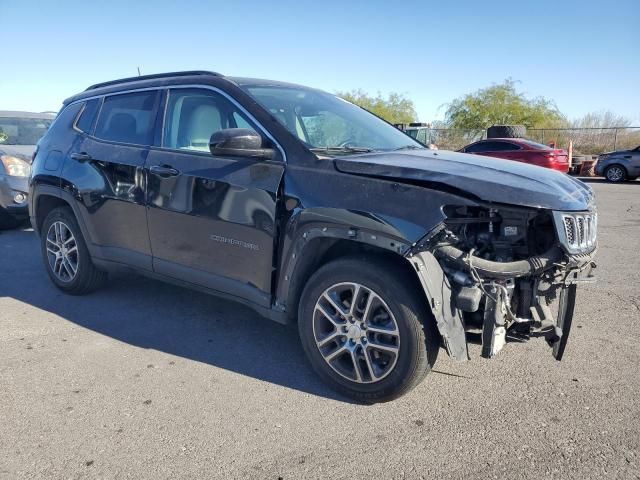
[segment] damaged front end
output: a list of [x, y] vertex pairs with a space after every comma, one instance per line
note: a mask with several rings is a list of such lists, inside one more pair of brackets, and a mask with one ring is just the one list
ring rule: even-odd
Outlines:
[[468, 360], [467, 335], [476, 334], [482, 341], [482, 357], [490, 358], [496, 355], [508, 341], [522, 342], [532, 337], [543, 337], [552, 348], [554, 357], [558, 360], [562, 358], [570, 331], [578, 283], [594, 281], [592, 260], [597, 244], [597, 215], [595, 211], [565, 212], [492, 205], [488, 206], [444, 206], [445, 221], [405, 254], [416, 269], [449, 355], [456, 360]]

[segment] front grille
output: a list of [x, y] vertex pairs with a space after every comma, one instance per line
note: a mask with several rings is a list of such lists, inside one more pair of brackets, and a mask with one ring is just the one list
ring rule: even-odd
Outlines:
[[575, 230], [573, 220], [572, 218], [568, 217], [564, 218], [564, 226], [567, 239], [570, 244], [574, 243], [575, 239]]
[[580, 212], [555, 212], [556, 224], [560, 241], [567, 251], [572, 254], [589, 252], [595, 248], [597, 240], [597, 212], [591, 212], [584, 213]]

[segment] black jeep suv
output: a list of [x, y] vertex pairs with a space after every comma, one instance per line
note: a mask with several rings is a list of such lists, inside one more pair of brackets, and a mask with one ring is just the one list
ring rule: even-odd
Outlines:
[[281, 323], [297, 323], [303, 347], [316, 373], [340, 392], [364, 402], [387, 401], [402, 395], [420, 382], [434, 364], [441, 344], [455, 360], [468, 360], [466, 333], [473, 331], [482, 339], [482, 356], [493, 357], [508, 340], [544, 336], [558, 361], [563, 355], [573, 314], [577, 283], [590, 280], [596, 241], [596, 213], [592, 191], [584, 184], [558, 172], [519, 163], [452, 152], [428, 150], [407, 135], [359, 107], [322, 91], [280, 82], [223, 76], [212, 72], [194, 71], [131, 78], [98, 84], [66, 100], [54, 123], [39, 143], [31, 171], [29, 214], [39, 237], [48, 275], [59, 289], [76, 295], [97, 289], [111, 270], [127, 269], [236, 300]]

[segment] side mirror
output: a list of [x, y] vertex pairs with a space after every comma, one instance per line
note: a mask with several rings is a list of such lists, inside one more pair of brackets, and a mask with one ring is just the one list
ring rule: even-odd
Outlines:
[[271, 159], [275, 157], [275, 152], [273, 148], [267, 148], [263, 147], [263, 139], [258, 133], [250, 129], [230, 128], [217, 131], [212, 134], [210, 138], [209, 145], [210, 151], [213, 156], [230, 156], [247, 157], [255, 159]]

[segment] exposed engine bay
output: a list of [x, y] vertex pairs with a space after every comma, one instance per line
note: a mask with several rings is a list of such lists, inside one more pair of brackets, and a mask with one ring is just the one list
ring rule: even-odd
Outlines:
[[[597, 217], [595, 212], [559, 212], [503, 206], [446, 206], [442, 208], [446, 218], [442, 225], [416, 246], [408, 256], [414, 262], [449, 353], [455, 359], [463, 360], [464, 353], [460, 347], [461, 327], [466, 338], [474, 334], [481, 339], [483, 357], [490, 358], [496, 355], [508, 341], [522, 342], [534, 337], [543, 337], [552, 348], [554, 357], [561, 361], [569, 335], [575, 302], [577, 283], [594, 281], [592, 257], [596, 248]], [[441, 267], [441, 275], [433, 280], [433, 270]], [[420, 274], [422, 270], [429, 270], [431, 278]]]

